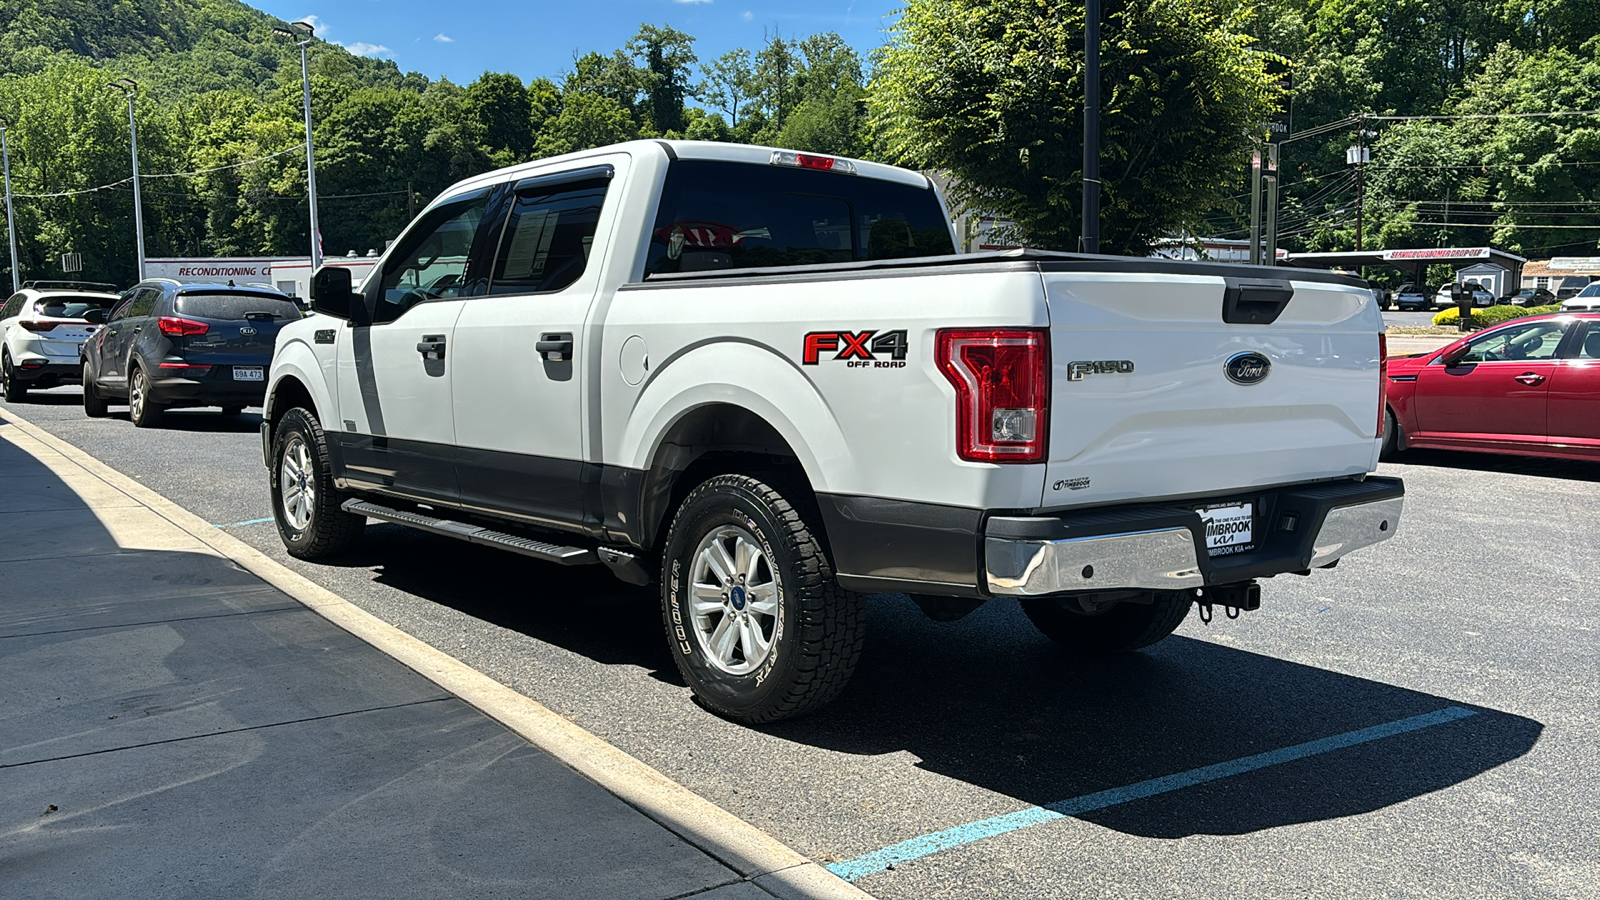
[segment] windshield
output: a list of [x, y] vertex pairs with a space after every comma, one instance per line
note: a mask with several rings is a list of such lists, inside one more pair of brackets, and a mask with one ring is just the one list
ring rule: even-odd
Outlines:
[[114, 296], [99, 297], [88, 295], [54, 295], [39, 300], [35, 305], [35, 314], [43, 317], [75, 319], [81, 318], [91, 309], [107, 309], [117, 302], [120, 297]]
[[1600, 297], [1600, 282], [1596, 282], [1585, 288], [1576, 296], [1582, 298]]

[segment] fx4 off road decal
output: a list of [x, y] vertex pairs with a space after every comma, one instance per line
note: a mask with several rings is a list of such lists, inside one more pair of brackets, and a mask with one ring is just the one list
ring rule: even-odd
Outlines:
[[805, 335], [802, 361], [803, 365], [819, 365], [826, 353], [828, 359], [845, 361], [848, 367], [873, 368], [905, 368], [908, 349], [907, 331], [903, 329], [886, 331], [866, 330], [860, 332], [840, 331], [825, 331], [811, 332]]

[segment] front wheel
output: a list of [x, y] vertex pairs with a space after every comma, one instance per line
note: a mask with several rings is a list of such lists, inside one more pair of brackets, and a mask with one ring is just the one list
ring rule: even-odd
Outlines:
[[747, 724], [771, 722], [808, 713], [827, 704], [841, 692], [854, 671], [864, 642], [866, 611], [861, 597], [838, 586], [817, 532], [790, 500], [765, 482], [742, 474], [714, 477], [695, 488], [679, 508], [668, 531], [662, 583], [663, 616], [673, 658], [700, 703], [716, 714]]
[[1392, 410], [1386, 408], [1385, 415], [1385, 430], [1383, 435], [1379, 459], [1392, 460], [1399, 454], [1397, 423]]
[[28, 386], [16, 378], [11, 359], [7, 351], [0, 358], [0, 388], [3, 388], [3, 397], [6, 402], [21, 402], [26, 400], [28, 392]]
[[99, 394], [95, 385], [92, 368], [86, 360], [83, 366], [83, 372], [81, 382], [83, 394], [83, 405], [86, 416], [92, 418], [106, 418], [109, 413], [109, 402]]
[[301, 408], [293, 408], [282, 417], [274, 432], [269, 473], [274, 519], [287, 552], [296, 558], [315, 561], [335, 557], [347, 551], [360, 539], [365, 527], [365, 517], [345, 512], [339, 507], [343, 497], [334, 487], [324, 434], [313, 413]]
[[1185, 619], [1194, 598], [1191, 591], [1155, 591], [1148, 594], [1149, 602], [1124, 601], [1095, 612], [1086, 611], [1075, 599], [1050, 597], [1021, 599], [1022, 610], [1039, 631], [1062, 647], [1079, 653], [1106, 654], [1131, 651], [1154, 644], [1171, 634]]

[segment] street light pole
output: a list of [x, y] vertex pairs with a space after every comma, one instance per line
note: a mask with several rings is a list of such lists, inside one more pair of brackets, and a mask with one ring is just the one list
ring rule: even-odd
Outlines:
[[9, 173], [9, 157], [6, 133], [9, 124], [5, 119], [0, 119], [0, 160], [3, 160], [7, 231], [9, 240], [12, 278], [14, 293], [20, 290], [20, 277], [18, 269], [18, 256], [11, 184]]
[[107, 85], [108, 88], [121, 91], [128, 103], [132, 165], [135, 221], [136, 227], [137, 279], [142, 282], [145, 277], [145, 249], [139, 174], [138, 165], [137, 138], [134, 103], [138, 85], [130, 78], [119, 78]]
[[314, 160], [312, 114], [307, 49], [314, 37], [314, 26], [302, 21], [291, 23], [288, 27], [274, 26], [273, 31], [278, 35], [290, 38], [299, 48], [302, 67], [305, 137], [307, 165], [309, 209], [311, 236], [311, 267], [313, 272], [321, 266], [323, 258], [318, 218], [318, 210]]
[[1086, 0], [1085, 51], [1085, 98], [1083, 156], [1082, 215], [1080, 249], [1087, 253], [1098, 253], [1100, 240], [1100, 182], [1099, 159], [1100, 65], [1099, 61], [1100, 41], [1100, 0]]

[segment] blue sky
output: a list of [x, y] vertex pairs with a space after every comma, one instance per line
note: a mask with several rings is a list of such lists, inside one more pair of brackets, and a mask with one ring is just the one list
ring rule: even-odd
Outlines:
[[608, 52], [622, 47], [643, 23], [670, 25], [696, 38], [695, 50], [703, 63], [739, 46], [755, 50], [762, 42], [764, 32], [780, 31], [785, 37], [804, 37], [817, 32], [835, 31], [864, 55], [884, 42], [884, 30], [892, 21], [898, 0], [453, 0], [245, 0], [256, 7], [288, 21], [311, 20], [319, 35], [359, 54], [394, 60], [403, 71], [417, 71], [431, 78], [446, 77], [460, 84], [470, 83], [485, 71], [511, 72], [526, 81], [539, 76], [554, 78], [571, 68], [574, 53]]

